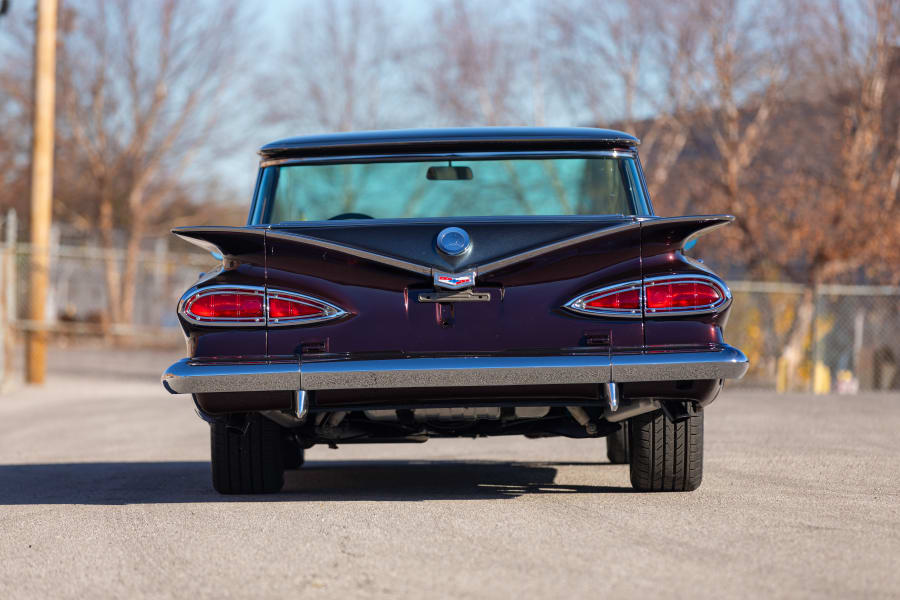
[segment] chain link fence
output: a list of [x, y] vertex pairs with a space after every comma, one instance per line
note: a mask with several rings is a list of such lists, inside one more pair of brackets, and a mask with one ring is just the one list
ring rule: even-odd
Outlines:
[[126, 323], [114, 323], [109, 318], [108, 277], [122, 279], [126, 260], [125, 251], [118, 249], [108, 251], [96, 244], [86, 243], [70, 244], [50, 243], [50, 278], [44, 323], [30, 321], [28, 313], [28, 277], [31, 249], [30, 245], [16, 242], [15, 220], [7, 215], [6, 239], [0, 248], [0, 333], [7, 361], [1, 361], [9, 370], [11, 349], [20, 341], [23, 333], [31, 329], [47, 329], [56, 342], [81, 340], [92, 337], [140, 346], [172, 346], [182, 342], [175, 309], [178, 299], [198, 278], [203, 272], [216, 266], [219, 262], [206, 252], [170, 252], [166, 239], [156, 239], [151, 250], [139, 251], [135, 265], [135, 292], [132, 318]]
[[726, 341], [744, 350], [751, 362], [750, 370], [739, 385], [773, 387], [779, 391], [802, 391], [852, 393], [862, 390], [900, 390], [900, 287], [874, 286], [824, 285], [812, 289], [795, 283], [735, 281], [730, 283], [734, 298], [732, 313], [725, 330]]
[[[726, 341], [742, 349], [750, 357], [751, 367], [744, 379], [731, 385], [802, 391], [854, 393], [861, 390], [900, 390], [900, 287], [827, 285], [812, 289], [796, 284], [768, 282], [731, 281], [734, 304], [725, 332]], [[178, 344], [181, 339], [174, 308], [180, 295], [195, 282], [200, 274], [218, 264], [210, 255], [199, 253], [170, 253], [165, 239], [159, 239], [151, 250], [141, 252], [137, 261], [134, 315], [129, 325], [103, 323], [108, 304], [106, 279], [109, 257], [118, 273], [123, 271], [124, 253], [116, 250], [112, 256], [98, 246], [54, 244], [51, 249], [51, 280], [46, 319], [54, 340], [82, 340], [87, 336], [110, 337], [136, 345]], [[2, 250], [2, 291], [0, 295], [3, 343], [7, 355], [23, 331], [38, 325], [27, 321], [27, 274], [30, 248], [8, 239]]]
[[[108, 333], [103, 324], [109, 305], [106, 269], [110, 267], [121, 280], [125, 259], [123, 251], [108, 252], [98, 247], [56, 246], [51, 251], [50, 284], [45, 318], [50, 330], [61, 334], [79, 332], [98, 335]], [[136, 291], [134, 302], [133, 317], [128, 324], [113, 324], [111, 331], [116, 335], [154, 335], [161, 330], [178, 328], [174, 310], [178, 299], [198, 278], [201, 273], [216, 266], [217, 261], [207, 254], [169, 253], [163, 239], [156, 250], [141, 252], [138, 256], [135, 275]], [[22, 243], [14, 251], [13, 270], [17, 282], [14, 305], [11, 315], [21, 330], [36, 326], [27, 320], [27, 275], [30, 247]]]

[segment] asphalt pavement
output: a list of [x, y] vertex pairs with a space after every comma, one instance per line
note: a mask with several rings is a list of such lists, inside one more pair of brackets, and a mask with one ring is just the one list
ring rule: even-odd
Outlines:
[[43, 388], [20, 386], [0, 396], [0, 598], [288, 597], [333, 598], [621, 598], [900, 597], [900, 395], [816, 396], [728, 390], [707, 410], [704, 482], [694, 493], [634, 494], [629, 487], [627, 467], [607, 464], [604, 440], [524, 439], [438, 440], [419, 445], [363, 445], [311, 449], [305, 468], [288, 474], [284, 493], [258, 497], [221, 497], [210, 490], [207, 425], [195, 416], [189, 397], [168, 395], [158, 383], [158, 374], [177, 354], [76, 349], [54, 351], [50, 379]]

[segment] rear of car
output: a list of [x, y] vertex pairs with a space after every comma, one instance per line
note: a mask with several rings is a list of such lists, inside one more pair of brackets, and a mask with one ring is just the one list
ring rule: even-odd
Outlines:
[[284, 140], [263, 147], [260, 173], [247, 227], [180, 228], [174, 233], [222, 255], [222, 264], [185, 293], [177, 310], [188, 341], [188, 357], [167, 369], [162, 382], [173, 393], [192, 393], [200, 414], [211, 423], [214, 486], [225, 494], [280, 490], [284, 469], [301, 466], [305, 449], [318, 444], [424, 441], [434, 437], [505, 435], [588, 437], [608, 436], [609, 459], [631, 465], [632, 484], [640, 490], [690, 490], [699, 485], [702, 472], [702, 414], [727, 379], [743, 376], [747, 359], [722, 338], [732, 298], [724, 281], [682, 250], [694, 237], [731, 221], [729, 216], [660, 218], [653, 215], [633, 137], [615, 131], [586, 129], [491, 129], [361, 133]]

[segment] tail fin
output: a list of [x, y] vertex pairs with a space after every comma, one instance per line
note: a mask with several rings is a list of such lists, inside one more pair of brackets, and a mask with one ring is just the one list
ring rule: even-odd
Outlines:
[[642, 238], [642, 243], [645, 249], [649, 244], [657, 247], [649, 252], [644, 250], [643, 254], [655, 254], [676, 249], [689, 250], [696, 242], [697, 238], [717, 228], [730, 224], [736, 217], [729, 215], [696, 215], [689, 216], [662, 218], [653, 218], [641, 222]]
[[239, 259], [243, 262], [263, 262], [265, 255], [265, 229], [252, 227], [202, 226], [196, 227], [181, 227], [173, 229], [172, 233], [193, 244], [226, 258]]

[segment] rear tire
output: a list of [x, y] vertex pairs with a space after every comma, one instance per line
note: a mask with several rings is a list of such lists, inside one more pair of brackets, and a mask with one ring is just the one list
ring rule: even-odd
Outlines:
[[221, 494], [251, 494], [279, 492], [284, 482], [283, 430], [280, 426], [259, 414], [252, 413], [247, 415], [245, 429], [229, 426], [224, 422], [214, 422], [210, 425], [212, 480], [214, 489]]
[[620, 429], [614, 433], [606, 437], [607, 449], [607, 456], [610, 463], [615, 464], [628, 464], [630, 452], [630, 428], [629, 421], [624, 421], [621, 425]]
[[284, 458], [283, 466], [285, 470], [296, 470], [301, 468], [305, 462], [305, 451], [293, 437], [285, 437], [282, 444], [282, 450]]
[[630, 418], [630, 475], [632, 486], [639, 491], [692, 491], [698, 488], [702, 480], [703, 452], [703, 411], [698, 407], [696, 413], [678, 422], [672, 422], [660, 410]]

